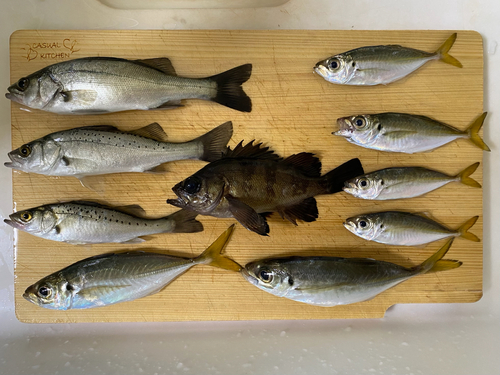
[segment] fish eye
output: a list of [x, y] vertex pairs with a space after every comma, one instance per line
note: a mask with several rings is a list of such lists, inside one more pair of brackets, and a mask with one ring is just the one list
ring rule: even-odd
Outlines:
[[51, 293], [51, 289], [50, 289], [45, 286], [42, 286], [38, 289], [38, 293], [41, 297], [46, 298], [50, 296], [52, 292]]
[[23, 77], [24, 78], [19, 79], [19, 81], [17, 83], [17, 87], [22, 91], [26, 90], [26, 89], [29, 85], [29, 81], [28, 79]]
[[365, 228], [367, 226], [367, 222], [365, 220], [361, 220], [360, 222], [359, 220], [359, 225], [361, 228]]
[[367, 187], [368, 186], [368, 182], [367, 179], [363, 179], [365, 178], [359, 180], [359, 186], [363, 188]]
[[270, 283], [273, 279], [273, 273], [270, 271], [266, 269], [264, 269], [259, 272], [259, 277], [262, 281], [266, 283]]
[[366, 121], [364, 117], [360, 116], [357, 117], [353, 119], [355, 120], [353, 121], [354, 125], [358, 128], [362, 128], [366, 125]]
[[340, 65], [338, 60], [336, 59], [331, 59], [328, 64], [329, 68], [334, 70], [338, 68]]
[[201, 183], [198, 178], [191, 177], [187, 179], [184, 184], [184, 190], [189, 194], [193, 194], [197, 193], [200, 189], [201, 187]]
[[28, 145], [24, 145], [20, 147], [19, 151], [22, 157], [27, 157], [31, 154], [32, 150], [30, 146]]
[[28, 211], [23, 212], [20, 216], [21, 220], [25, 222], [27, 222], [31, 220], [32, 218], [32, 214]]

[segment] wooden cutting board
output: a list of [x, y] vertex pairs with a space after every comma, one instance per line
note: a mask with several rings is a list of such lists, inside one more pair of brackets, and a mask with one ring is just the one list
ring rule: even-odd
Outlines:
[[[324, 173], [353, 157], [360, 157], [367, 172], [393, 166], [423, 166], [455, 174], [474, 162], [482, 161], [482, 151], [465, 140], [456, 141], [432, 152], [414, 155], [387, 153], [364, 149], [332, 135], [338, 117], [355, 114], [391, 111], [428, 115], [464, 130], [483, 110], [483, 52], [481, 35], [472, 31], [459, 31], [456, 43], [450, 53], [463, 63], [463, 70], [434, 60], [406, 78], [388, 86], [366, 87], [345, 87], [330, 84], [311, 72], [315, 63], [330, 55], [366, 45], [397, 44], [433, 52], [449, 37], [452, 31], [227, 31], [215, 30], [179, 31], [74, 31], [22, 31], [14, 32], [10, 40], [11, 82], [53, 63], [69, 59], [91, 56], [109, 56], [133, 59], [165, 56], [170, 58], [180, 76], [201, 77], [212, 75], [245, 63], [253, 63], [253, 74], [244, 87], [254, 103], [252, 113], [241, 113], [214, 103], [191, 100], [183, 108], [169, 111], [141, 111], [89, 116], [63, 116], [37, 111], [23, 111], [17, 103], [12, 104], [12, 142], [13, 148], [52, 132], [86, 125], [109, 124], [128, 131], [156, 121], [162, 125], [172, 142], [190, 140], [228, 120], [233, 120], [234, 132], [230, 145], [254, 139], [262, 141], [284, 157], [303, 151], [314, 152], [321, 158]], [[17, 235], [15, 277], [16, 313], [22, 322], [87, 322], [363, 318], [382, 317], [389, 306], [399, 303], [444, 303], [477, 301], [482, 296], [482, 244], [457, 238], [446, 258], [462, 260], [463, 266], [455, 270], [416, 277], [366, 302], [330, 308], [315, 307], [272, 296], [247, 283], [239, 274], [203, 266], [193, 268], [161, 292], [140, 300], [90, 310], [54, 311], [37, 307], [21, 298], [25, 288], [47, 275], [81, 259], [98, 254], [129, 249], [146, 250], [196, 256], [236, 220], [201, 217], [206, 231], [195, 234], [162, 234], [141, 245], [108, 244], [83, 247], [49, 241], [21, 232]], [[360, 200], [344, 193], [317, 197], [320, 218], [315, 223], [301, 223], [296, 227], [274, 215], [270, 220], [270, 237], [261, 237], [238, 226], [226, 252], [241, 264], [258, 258], [293, 254], [368, 257], [409, 266], [419, 264], [443, 245], [443, 241], [420, 248], [389, 246], [368, 242], [349, 233], [341, 224], [346, 217], [366, 212], [395, 209], [430, 213], [434, 218], [451, 227], [457, 227], [475, 214], [481, 216], [471, 231], [482, 238], [482, 190], [454, 183], [419, 198], [382, 202]], [[76, 178], [56, 178], [13, 171], [14, 209], [21, 210], [48, 203], [77, 199], [105, 201], [112, 205], [140, 204], [152, 218], [176, 211], [164, 201], [174, 197], [171, 187], [205, 165], [202, 161], [171, 162], [167, 175], [121, 174], [98, 177], [95, 181], [97, 192], [84, 188]], [[482, 182], [481, 166], [472, 177]]]

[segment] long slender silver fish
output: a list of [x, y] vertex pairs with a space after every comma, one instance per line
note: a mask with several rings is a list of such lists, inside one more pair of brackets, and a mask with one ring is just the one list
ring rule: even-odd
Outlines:
[[366, 115], [359, 115], [340, 118], [337, 121], [340, 129], [332, 134], [344, 137], [349, 142], [366, 148], [384, 151], [407, 153], [413, 153], [429, 151], [461, 138], [468, 139], [476, 146], [486, 151], [491, 151], [478, 134], [482, 126], [487, 113], [487, 111], [480, 116], [464, 131], [425, 116], [397, 113], [385, 113]]
[[194, 258], [182, 257], [140, 251], [98, 255], [75, 263], [44, 278], [27, 288], [23, 296], [28, 301], [44, 308], [56, 310], [83, 309], [105, 306], [122, 302], [129, 301], [148, 296], [159, 292], [178, 277], [197, 264], [204, 264], [233, 271], [239, 271], [240, 267], [237, 263], [221, 254], [232, 233], [233, 227], [231, 227], [200, 255]]
[[60, 114], [93, 114], [132, 110], [148, 110], [180, 107], [182, 99], [200, 99], [214, 101], [239, 111], [251, 112], [251, 101], [240, 86], [251, 77], [252, 64], [243, 65], [213, 76], [199, 79], [178, 77], [168, 57], [139, 60], [130, 60], [107, 57], [88, 57], [61, 62], [46, 67], [26, 77], [21, 78], [8, 88], [7, 98], [28, 107]]
[[213, 161], [219, 159], [226, 150], [227, 143], [232, 136], [233, 128], [231, 122], [226, 122], [202, 136], [193, 140], [182, 143], [174, 143], [166, 142], [166, 135], [162, 128], [156, 122], [147, 126], [130, 132], [121, 131], [112, 126], [95, 126], [83, 127], [52, 133], [44, 137], [26, 144], [8, 154], [11, 161], [3, 164], [8, 167], [19, 170], [52, 176], [72, 176], [81, 178], [85, 176], [125, 172], [144, 172], [157, 170], [161, 164], [171, 161], [187, 159], [198, 159], [206, 161]]
[[392, 245], [413, 246], [421, 245], [442, 239], [452, 237], [461, 237], [476, 242], [480, 241], [479, 237], [467, 231], [477, 222], [478, 216], [473, 217], [466, 222], [457, 229], [453, 230], [421, 215], [398, 211], [387, 211], [360, 215], [346, 219], [344, 226], [352, 233], [366, 240]]
[[295, 257], [268, 259], [255, 261], [247, 264], [241, 272], [245, 279], [260, 289], [276, 296], [313, 305], [327, 307], [354, 303], [369, 300], [386, 290], [404, 281], [421, 274], [448, 270], [460, 267], [462, 263], [454, 260], [442, 260], [454, 240], [450, 239], [442, 248], [420, 265], [408, 268], [387, 262], [364, 258], [314, 257]]
[[462, 64], [448, 53], [456, 40], [457, 34], [453, 33], [435, 52], [431, 53], [398, 45], [384, 45], [364, 47], [348, 51], [328, 58], [317, 63], [313, 71], [331, 83], [347, 85], [368, 85], [388, 84], [404, 77], [416, 70], [426, 63], [432, 60], [439, 60], [457, 67], [462, 68]]
[[146, 241], [147, 236], [160, 233], [190, 233], [203, 231], [203, 225], [195, 219], [198, 213], [188, 210], [181, 210], [162, 218], [156, 219], [144, 218], [145, 212], [140, 206], [136, 205], [114, 208], [92, 202], [78, 201], [45, 205], [17, 212], [10, 215], [10, 219], [4, 219], [5, 223], [17, 229], [45, 239], [75, 244], [119, 243], [123, 242], [132, 243], [140, 243]]
[[473, 187], [481, 188], [480, 184], [469, 176], [474, 173], [479, 165], [479, 162], [471, 165], [455, 176], [448, 175], [437, 171], [420, 167], [398, 167], [388, 168], [368, 173], [345, 182], [344, 191], [356, 197], [371, 200], [385, 200], [409, 198], [420, 196], [443, 186], [451, 182], [459, 182], [465, 185]]

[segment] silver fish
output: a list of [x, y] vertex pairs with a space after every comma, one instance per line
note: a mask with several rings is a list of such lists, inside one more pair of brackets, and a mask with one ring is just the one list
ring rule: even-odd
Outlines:
[[442, 248], [420, 265], [408, 268], [387, 262], [364, 258], [314, 257], [293, 257], [259, 260], [247, 264], [241, 272], [245, 279], [260, 289], [276, 296], [312, 305], [327, 307], [354, 303], [369, 300], [386, 290], [408, 279], [425, 273], [443, 271], [460, 267], [462, 263], [454, 260], [442, 260], [454, 240], [450, 239]]
[[437, 171], [420, 167], [398, 167], [388, 168], [368, 173], [345, 182], [344, 191], [356, 197], [371, 200], [385, 200], [409, 198], [420, 196], [443, 186], [451, 182], [459, 182], [465, 185], [473, 187], [481, 188], [480, 184], [469, 176], [474, 173], [479, 165], [479, 162], [471, 165], [455, 176], [451, 176]]
[[384, 45], [364, 47], [348, 51], [328, 58], [317, 63], [313, 71], [331, 83], [347, 85], [368, 85], [388, 84], [404, 77], [413, 72], [431, 60], [439, 60], [457, 67], [462, 68], [462, 64], [448, 53], [456, 40], [457, 34], [453, 33], [437, 51], [432, 53], [396, 45]]
[[226, 145], [232, 135], [233, 130], [231, 122], [226, 122], [202, 136], [193, 140], [182, 143], [174, 143], [166, 142], [166, 135], [162, 128], [156, 122], [147, 126], [130, 132], [121, 131], [112, 126], [95, 126], [83, 127], [52, 133], [44, 137], [26, 144], [8, 154], [11, 161], [3, 164], [8, 167], [19, 170], [52, 176], [74, 176], [78, 178], [91, 175], [127, 172], [139, 172], [156, 171], [161, 169], [161, 164], [171, 161], [187, 159], [198, 159], [208, 161], [218, 160], [226, 150]]
[[117, 243], [123, 242], [132, 243], [139, 243], [144, 242], [147, 236], [160, 233], [190, 233], [203, 231], [203, 225], [195, 219], [198, 213], [188, 210], [181, 210], [163, 218], [155, 219], [148, 219], [143, 217], [145, 213], [141, 207], [136, 205], [114, 208], [92, 202], [78, 201], [45, 205], [17, 212], [10, 215], [10, 219], [5, 219], [4, 222], [12, 227], [26, 232], [38, 237], [55, 241], [78, 244]]
[[401, 113], [385, 113], [344, 117], [337, 120], [340, 129], [332, 134], [344, 137], [349, 142], [366, 148], [384, 151], [407, 153], [413, 153], [429, 151], [461, 138], [468, 139], [476, 146], [486, 151], [490, 151], [489, 147], [484, 143], [478, 133], [482, 126], [487, 113], [480, 115], [464, 132], [451, 126], [428, 117]]
[[56, 310], [83, 309], [105, 306], [122, 302], [129, 301], [148, 296], [159, 292], [178, 277], [197, 264], [206, 264], [211, 266], [239, 272], [240, 267], [237, 263], [221, 254], [232, 233], [232, 226], [200, 255], [194, 258], [188, 258], [140, 251], [98, 255], [75, 263], [44, 278], [27, 288], [23, 296], [27, 301], [44, 308]]
[[106, 57], [88, 57], [61, 62], [46, 67], [26, 77], [21, 78], [8, 88], [7, 98], [29, 107], [59, 114], [93, 114], [132, 110], [148, 110], [180, 107], [182, 99], [201, 99], [214, 101], [231, 108], [245, 112], [251, 112], [251, 101], [240, 86], [250, 78], [252, 67], [250, 63], [210, 77], [198, 79], [178, 77], [169, 59], [165, 58], [158, 58], [139, 60], [130, 60]]
[[452, 237], [461, 237], [476, 242], [480, 241], [479, 237], [467, 231], [477, 222], [478, 216], [473, 217], [455, 230], [450, 229], [426, 217], [416, 214], [406, 212], [394, 211], [388, 211], [384, 212], [372, 213], [348, 218], [344, 223], [345, 228], [354, 234], [366, 240], [392, 245], [413, 246], [421, 245], [442, 239]]

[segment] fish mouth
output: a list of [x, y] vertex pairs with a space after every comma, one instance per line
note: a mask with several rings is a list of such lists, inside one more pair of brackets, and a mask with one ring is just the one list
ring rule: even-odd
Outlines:
[[341, 118], [337, 119], [337, 125], [339, 126], [339, 130], [331, 133], [334, 135], [341, 136], [346, 138], [350, 138], [354, 132], [354, 128], [351, 122], [348, 118], [344, 117], [345, 118]]
[[10, 100], [18, 103], [23, 104], [22, 101], [21, 97], [17, 95], [17, 94], [9, 90], [8, 88], [9, 92], [5, 94], [5, 97]]
[[167, 199], [166, 203], [180, 208], [184, 208], [188, 207], [188, 204], [180, 197], [179, 197], [175, 199]]
[[9, 152], [7, 156], [8, 156], [11, 161], [10, 162], [6, 162], [5, 161], [4, 166], [11, 168], [15, 167], [14, 166], [14, 160], [11, 152]]
[[355, 234], [356, 229], [356, 225], [352, 220], [348, 219], [343, 223], [343, 224], [346, 229], [350, 231], [350, 232]]
[[259, 282], [257, 278], [249, 273], [249, 272], [246, 268], [242, 268], [240, 272], [241, 272], [242, 276], [249, 282], [254, 285], [257, 286]]
[[5, 223], [10, 226], [16, 229], [23, 230], [24, 226], [11, 217], [12, 220], [6, 219], [4, 219], [4, 223]]
[[325, 78], [329, 75], [328, 74], [326, 67], [321, 64], [322, 63], [317, 63], [315, 67], [313, 69], [313, 73], [315, 73], [319, 75], [324, 78]]
[[352, 194], [357, 190], [356, 188], [356, 184], [353, 182], [349, 181], [345, 181], [344, 184], [343, 191], [348, 193]]

